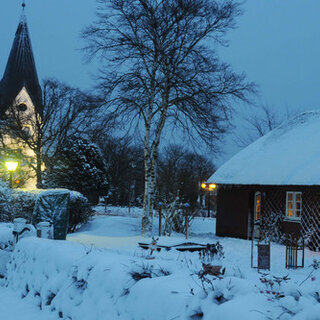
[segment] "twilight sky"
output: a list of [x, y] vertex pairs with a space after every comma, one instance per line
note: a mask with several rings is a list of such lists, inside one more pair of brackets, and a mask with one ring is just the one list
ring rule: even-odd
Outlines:
[[[320, 0], [247, 0], [244, 5], [245, 13], [238, 21], [238, 28], [230, 32], [228, 36], [230, 43], [229, 47], [220, 50], [220, 55], [222, 59], [228, 62], [238, 71], [245, 71], [250, 81], [254, 81], [259, 85], [260, 93], [257, 103], [266, 103], [282, 112], [286, 109], [291, 110], [304, 110], [320, 108], [320, 21], [319, 17], [320, 9]], [[40, 79], [48, 77], [55, 77], [72, 85], [87, 89], [93, 84], [90, 73], [94, 73], [95, 68], [91, 65], [84, 65], [80, 50], [82, 44], [79, 34], [82, 28], [92, 21], [96, 4], [95, 0], [26, 0], [26, 11], [36, 63]], [[1, 0], [0, 7], [0, 76], [2, 76], [11, 46], [21, 11], [21, 0]], [[242, 118], [244, 114], [259, 112], [255, 108], [240, 105], [235, 107], [238, 111], [234, 118], [235, 133], [227, 136], [223, 148], [225, 152], [215, 161], [218, 165], [222, 163], [240, 149], [233, 141], [236, 134], [245, 134]]]

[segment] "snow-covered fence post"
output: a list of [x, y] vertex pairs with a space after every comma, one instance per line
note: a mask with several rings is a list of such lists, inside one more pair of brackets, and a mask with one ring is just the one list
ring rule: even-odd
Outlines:
[[26, 226], [26, 219], [20, 218], [16, 218], [15, 220], [14, 218], [13, 233], [16, 244], [19, 240], [19, 234]]
[[258, 249], [258, 271], [263, 270], [269, 270], [270, 272], [270, 256], [271, 258], [270, 249], [271, 245], [270, 242], [266, 243], [260, 243], [259, 241], [257, 245]]
[[33, 226], [29, 224], [26, 223], [26, 219], [21, 218], [18, 218], [14, 219], [13, 233], [14, 239], [15, 244], [19, 241], [21, 237], [28, 236], [32, 236], [35, 234], [35, 230]]
[[50, 223], [46, 221], [44, 221], [37, 224], [37, 237], [42, 238], [49, 239], [53, 239], [53, 225]]

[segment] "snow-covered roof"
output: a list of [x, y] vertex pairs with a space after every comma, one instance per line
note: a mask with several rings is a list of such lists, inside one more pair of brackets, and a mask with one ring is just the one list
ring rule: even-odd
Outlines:
[[316, 110], [303, 113], [284, 123], [278, 127], [245, 148], [220, 167], [207, 181], [218, 184], [266, 185], [320, 185], [320, 110]]

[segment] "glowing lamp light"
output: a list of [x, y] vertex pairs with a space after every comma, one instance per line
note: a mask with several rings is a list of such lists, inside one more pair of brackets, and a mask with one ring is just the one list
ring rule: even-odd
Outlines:
[[202, 189], [210, 190], [211, 191], [214, 189], [216, 189], [217, 185], [213, 183], [208, 184], [204, 183], [202, 183], [201, 186]]
[[207, 192], [207, 196], [205, 195], [206, 196], [208, 200], [207, 199], [208, 207], [208, 217], [210, 217], [210, 200], [211, 194], [213, 191], [213, 190], [217, 188], [217, 185], [214, 183], [206, 184], [208, 183], [203, 183], [202, 182], [201, 187], [205, 192], [206, 194]]
[[209, 189], [215, 189], [217, 187], [216, 184], [212, 183], [213, 184], [209, 184]]
[[12, 188], [12, 184], [13, 172], [17, 169], [18, 163], [17, 161], [12, 161], [12, 160], [10, 161], [6, 161], [5, 164], [10, 174], [9, 183], [9, 187]]
[[17, 169], [18, 163], [19, 162], [13, 161], [6, 161], [5, 164], [7, 168], [7, 169], [9, 172], [13, 172]]

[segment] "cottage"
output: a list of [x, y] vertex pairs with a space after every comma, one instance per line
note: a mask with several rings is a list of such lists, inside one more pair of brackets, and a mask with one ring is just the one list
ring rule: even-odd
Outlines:
[[303, 113], [276, 128], [241, 151], [223, 165], [208, 179], [208, 183], [214, 183], [218, 185], [217, 205], [217, 220], [216, 231], [217, 235], [244, 238], [253, 238], [255, 226], [263, 224], [269, 226], [278, 238], [287, 233], [304, 236], [310, 248], [320, 250], [320, 110]]

